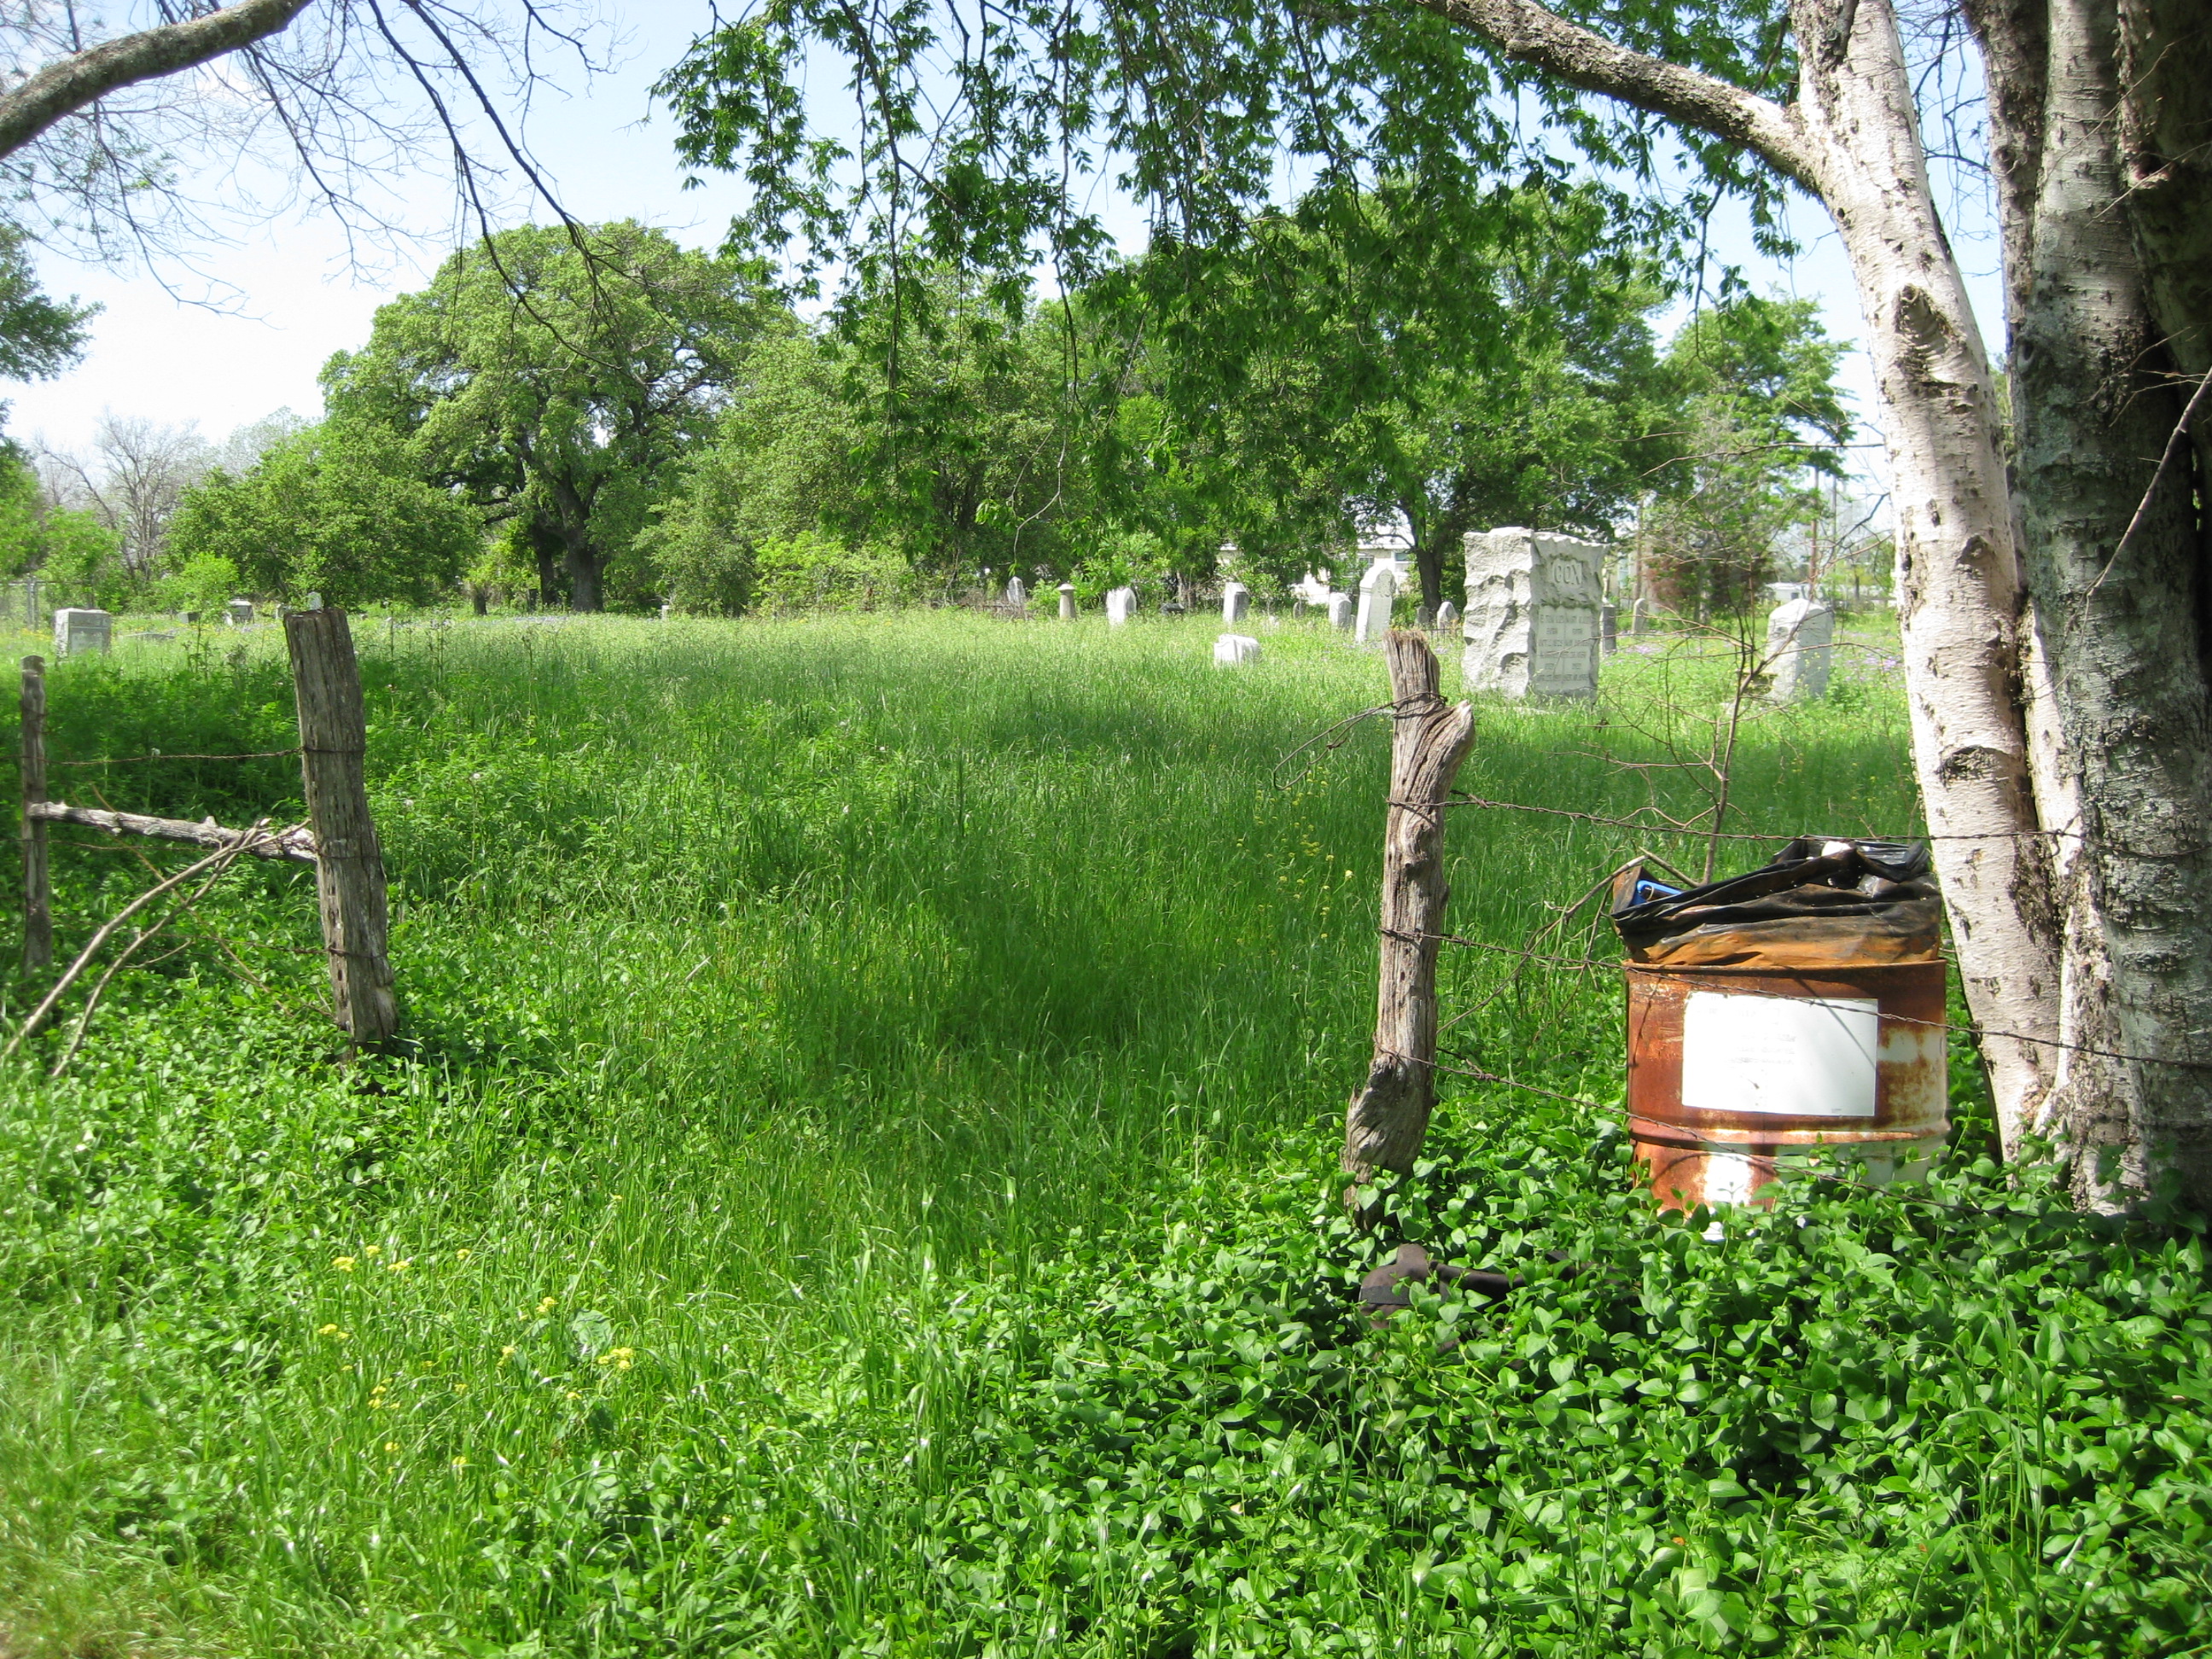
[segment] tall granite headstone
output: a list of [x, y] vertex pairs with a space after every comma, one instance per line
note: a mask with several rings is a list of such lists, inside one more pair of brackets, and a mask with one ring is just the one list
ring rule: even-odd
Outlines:
[[1834, 621], [1834, 607], [1826, 601], [1801, 597], [1778, 606], [1770, 615], [1765, 650], [1770, 678], [1769, 701], [1778, 703], [1819, 699], [1826, 695], [1831, 673]]
[[59, 608], [53, 612], [53, 650], [58, 659], [108, 651], [111, 647], [113, 615], [99, 609]]
[[1222, 594], [1222, 618], [1225, 626], [1232, 627], [1245, 619], [1249, 608], [1249, 590], [1243, 582], [1232, 580], [1224, 585]]
[[1017, 575], [1009, 579], [1004, 592], [1005, 605], [1011, 610], [1019, 612], [1026, 609], [1028, 594], [1025, 583]]
[[1361, 580], [1355, 631], [1356, 641], [1362, 644], [1380, 641], [1389, 630], [1396, 591], [1395, 568], [1388, 560], [1377, 559], [1370, 566]]
[[1510, 527], [1469, 533], [1464, 538], [1468, 603], [1464, 626], [1466, 682], [1470, 690], [1494, 691], [1509, 698], [1595, 696], [1600, 654], [1600, 576], [1605, 548], [1575, 538]]

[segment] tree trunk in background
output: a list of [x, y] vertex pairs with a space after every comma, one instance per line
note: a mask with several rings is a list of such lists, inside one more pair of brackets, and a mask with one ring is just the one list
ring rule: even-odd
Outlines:
[[[2076, 1199], [2095, 1207], [2124, 1207], [2171, 1174], [2202, 1205], [2212, 1195], [2212, 704], [2206, 678], [2205, 583], [2194, 447], [2174, 439], [2192, 391], [2175, 373], [2203, 352], [2207, 274], [2200, 265], [2151, 278], [2145, 247], [2203, 258], [2204, 224], [2183, 224], [2177, 204], [2202, 191], [2204, 173], [2123, 155], [2126, 58], [2166, 58], [2176, 43], [2138, 40], [2128, 53], [2115, 0], [2049, 0], [2047, 4], [1989, 9], [1975, 19], [2004, 80], [1992, 117], [2002, 135], [2020, 494], [2039, 647], [2056, 718], [2048, 764], [2079, 809], [2079, 837], [2058, 842], [2054, 897], [2064, 915], [2058, 1064], [2038, 1127], [2068, 1146]], [[2190, 113], [2154, 112], [2168, 128], [2190, 119], [2203, 145], [2212, 86], [2199, 82]], [[2154, 210], [2146, 232], [2128, 173], [2148, 169]], [[2181, 93], [2169, 64], [2166, 94]], [[2171, 314], [2155, 314], [2160, 289]]]
[[601, 583], [603, 564], [597, 550], [586, 537], [571, 537], [564, 544], [564, 567], [568, 589], [570, 609], [580, 612], [598, 612], [605, 608]]

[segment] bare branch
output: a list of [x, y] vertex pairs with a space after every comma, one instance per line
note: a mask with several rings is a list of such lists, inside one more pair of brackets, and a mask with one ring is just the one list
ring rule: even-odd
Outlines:
[[185, 21], [164, 25], [107, 41], [49, 64], [13, 90], [0, 95], [0, 157], [13, 154], [63, 119], [116, 90], [191, 68], [282, 32], [305, 9], [308, 0], [240, 0], [239, 3]]
[[1583, 90], [1601, 94], [1741, 146], [1756, 154], [1783, 174], [1816, 193], [1815, 166], [1795, 113], [1783, 106], [1700, 71], [1629, 50], [1528, 0], [1419, 0], [1428, 9], [1481, 36], [1509, 58], [1534, 65]]

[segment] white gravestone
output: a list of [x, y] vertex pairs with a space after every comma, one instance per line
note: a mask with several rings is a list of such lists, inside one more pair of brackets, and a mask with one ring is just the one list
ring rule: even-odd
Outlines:
[[113, 617], [104, 610], [63, 608], [53, 612], [54, 651], [58, 657], [64, 658], [95, 652], [105, 653], [110, 650]]
[[1434, 625], [1437, 630], [1448, 633], [1460, 623], [1460, 615], [1456, 606], [1450, 600], [1446, 600], [1439, 608], [1436, 615]]
[[228, 603], [226, 609], [228, 622], [234, 626], [248, 624], [252, 622], [254, 615], [254, 605], [251, 600], [234, 599]]
[[1106, 597], [1107, 618], [1110, 625], [1118, 626], [1127, 623], [1133, 614], [1136, 605], [1136, 595], [1133, 588], [1124, 586], [1109, 591]]
[[1231, 626], [1244, 620], [1249, 611], [1249, 591], [1241, 581], [1231, 580], [1224, 586], [1222, 596], [1222, 618], [1225, 625]]
[[1363, 644], [1379, 640], [1388, 632], [1396, 590], [1395, 568], [1386, 560], [1375, 561], [1361, 580], [1355, 634], [1355, 641]]
[[1464, 626], [1466, 682], [1470, 690], [1497, 692], [1509, 698], [1595, 696], [1600, 654], [1600, 572], [1606, 549], [1578, 539], [1511, 527], [1465, 535], [1468, 607]]
[[1008, 580], [1005, 591], [1005, 602], [1009, 608], [1018, 611], [1026, 609], [1028, 596], [1025, 585], [1018, 575]]
[[1326, 602], [1332, 626], [1340, 630], [1348, 630], [1353, 626], [1355, 601], [1349, 593], [1331, 593]]
[[1258, 661], [1261, 653], [1260, 641], [1254, 637], [1225, 632], [1218, 637], [1213, 647], [1213, 660], [1218, 664], [1232, 665]]
[[1639, 636], [1650, 630], [1652, 619], [1652, 607], [1650, 599], [1640, 597], [1634, 601], [1632, 611], [1631, 634]]
[[1602, 656], [1609, 656], [1615, 653], [1618, 648], [1618, 616], [1616, 605], [1611, 601], [1606, 601], [1600, 607], [1600, 630], [1601, 653]]
[[1062, 621], [1073, 621], [1076, 617], [1076, 587], [1071, 583], [1062, 583], [1058, 586], [1059, 607], [1059, 619]]
[[1824, 697], [1830, 679], [1834, 623], [1834, 607], [1826, 601], [1800, 598], [1778, 607], [1769, 617], [1765, 648], [1768, 672], [1771, 676], [1769, 700], [1778, 704]]
[[1292, 586], [1291, 592], [1304, 602], [1318, 608], [1326, 605], [1332, 591], [1330, 582], [1310, 570], [1299, 582]]

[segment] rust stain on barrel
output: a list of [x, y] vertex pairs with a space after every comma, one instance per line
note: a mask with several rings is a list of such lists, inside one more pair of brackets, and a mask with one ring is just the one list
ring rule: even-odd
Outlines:
[[[1653, 1192], [1662, 1206], [1751, 1202], [1776, 1176], [1778, 1160], [1825, 1146], [1858, 1147], [1871, 1164], [1917, 1162], [1939, 1150], [1948, 1132], [1948, 1070], [1944, 1028], [1946, 964], [1938, 961], [1800, 967], [1671, 967], [1663, 963], [1626, 963], [1629, 1110], [1636, 1154], [1650, 1169]], [[1874, 1004], [1876, 1023], [1872, 1115], [1826, 1115], [1762, 1109], [1718, 1109], [1684, 1105], [1684, 1036], [1688, 1000], [1700, 991], [1733, 997], [1763, 996], [1790, 1003]]]

